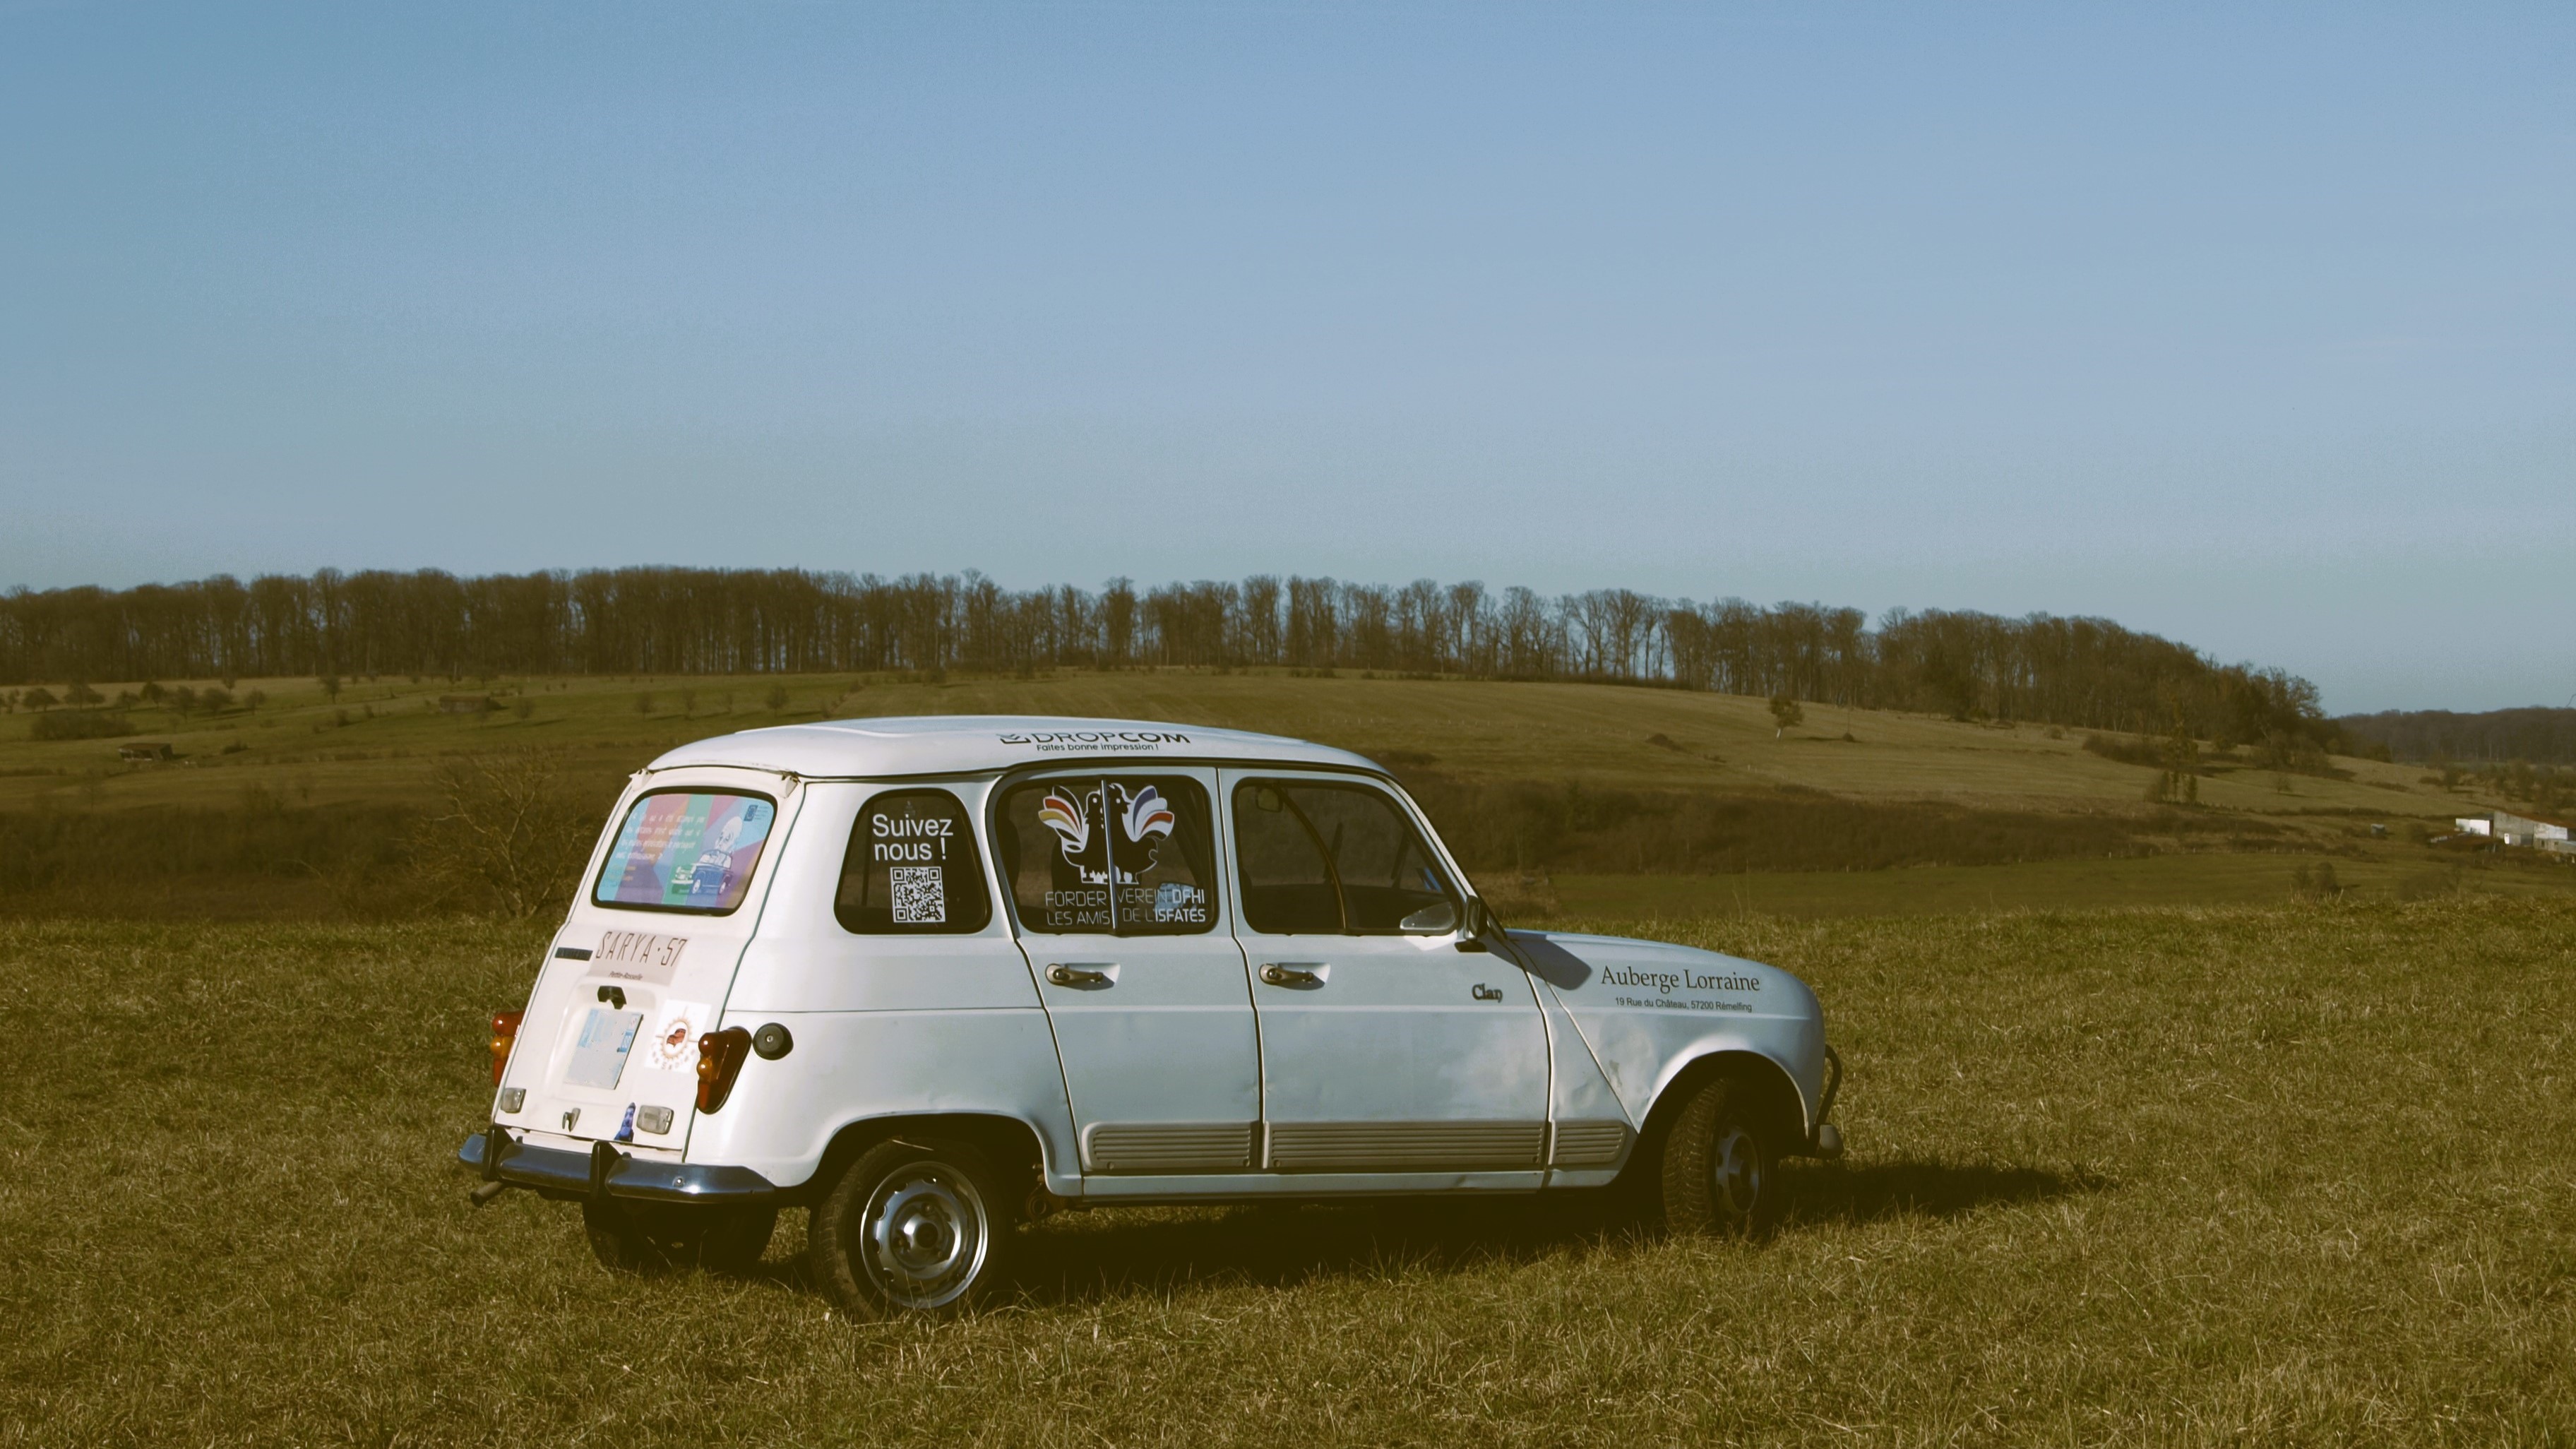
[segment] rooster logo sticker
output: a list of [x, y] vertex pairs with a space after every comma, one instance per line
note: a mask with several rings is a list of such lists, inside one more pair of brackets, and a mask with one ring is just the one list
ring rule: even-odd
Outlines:
[[1142, 873], [1153, 870], [1160, 840], [1170, 835], [1178, 820], [1173, 810], [1151, 784], [1135, 790], [1114, 781], [1087, 791], [1066, 787], [1050, 791], [1039, 804], [1038, 819], [1057, 834], [1063, 859], [1086, 885], [1135, 884]]
[[[1138, 842], [1154, 836], [1167, 836], [1176, 824], [1176, 815], [1162, 800], [1154, 786], [1148, 785], [1141, 792], [1128, 800], [1124, 816], [1125, 833], [1128, 840]], [[1123, 794], [1123, 787], [1112, 786]]]
[[1061, 790], [1049, 792], [1042, 802], [1039, 811], [1039, 819], [1059, 835], [1063, 853], [1068, 861], [1078, 863], [1087, 851], [1092, 833], [1087, 813], [1081, 804]]

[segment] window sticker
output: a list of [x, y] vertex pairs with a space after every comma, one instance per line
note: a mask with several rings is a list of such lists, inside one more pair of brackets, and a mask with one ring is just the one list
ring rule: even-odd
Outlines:
[[716, 913], [729, 912], [740, 905], [776, 817], [776, 806], [764, 797], [718, 792], [669, 791], [644, 796], [631, 807], [594, 892], [594, 902], [606, 906], [670, 909]]
[[1051, 791], [1040, 804], [1039, 817], [1059, 838], [1062, 855], [1084, 884], [1135, 884], [1140, 874], [1153, 869], [1160, 840], [1169, 835], [1178, 819], [1151, 783], [1134, 790], [1113, 780], [1085, 791], [1077, 786]]
[[1209, 929], [1215, 922], [1210, 896], [1208, 813], [1203, 789], [1186, 778], [1092, 777], [1037, 782], [1011, 791], [1001, 812], [1005, 860], [1025, 927], [1047, 933], [1188, 934]]
[[943, 925], [946, 919], [944, 871], [938, 866], [896, 866], [888, 870], [892, 920], [897, 925]]
[[861, 934], [972, 933], [990, 924], [990, 896], [977, 851], [971, 817], [959, 798], [945, 789], [917, 788], [880, 793], [867, 801], [853, 823], [834, 912], [845, 929]]

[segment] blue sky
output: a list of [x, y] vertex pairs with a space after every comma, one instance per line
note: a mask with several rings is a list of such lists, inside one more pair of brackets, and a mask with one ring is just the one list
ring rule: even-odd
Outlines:
[[2576, 7], [1279, 5], [168, 7], [0, 2], [0, 586], [381, 566], [490, 570], [641, 562], [987, 572], [1011, 585], [1299, 573], [1905, 606], [2098, 614], [2315, 678], [2333, 710], [2566, 702], [2576, 668]]

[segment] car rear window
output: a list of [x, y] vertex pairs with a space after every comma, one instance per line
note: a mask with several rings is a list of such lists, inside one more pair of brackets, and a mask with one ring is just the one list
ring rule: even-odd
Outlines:
[[1016, 786], [1003, 797], [994, 842], [1025, 929], [1036, 932], [1140, 935], [1204, 933], [1213, 929], [1213, 848], [1207, 792], [1195, 781], [1183, 776], [1113, 774], [1047, 779]]
[[991, 903], [976, 848], [971, 818], [957, 796], [943, 789], [919, 788], [883, 792], [869, 799], [854, 822], [835, 899], [835, 915], [845, 929], [862, 934], [965, 933], [980, 931], [990, 923]]
[[631, 806], [592, 894], [595, 904], [608, 907], [724, 914], [740, 906], [776, 818], [777, 804], [767, 796], [723, 791], [668, 790], [645, 794]]

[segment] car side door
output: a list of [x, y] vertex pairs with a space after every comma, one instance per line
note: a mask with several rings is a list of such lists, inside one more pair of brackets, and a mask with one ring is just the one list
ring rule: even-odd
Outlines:
[[1250, 966], [1261, 1048], [1265, 1167], [1279, 1173], [1527, 1173], [1535, 1186], [1547, 1151], [1550, 1081], [1548, 1036], [1533, 986], [1522, 972], [1464, 933], [1465, 894], [1427, 842], [1427, 833], [1404, 801], [1377, 781], [1315, 772], [1222, 770], [1237, 886], [1237, 930]]
[[1223, 907], [1210, 767], [1159, 766], [1150, 768], [1091, 767], [1013, 778], [998, 792], [991, 831], [1024, 952], [1055, 1035], [1089, 1194], [1171, 1189], [1175, 1180], [1254, 1171], [1260, 1110], [1259, 1051], [1243, 960]]

